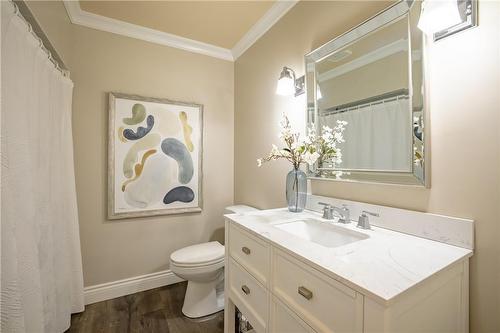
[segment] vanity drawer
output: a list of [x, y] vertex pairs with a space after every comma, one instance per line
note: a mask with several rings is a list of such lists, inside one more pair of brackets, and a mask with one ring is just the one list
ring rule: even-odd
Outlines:
[[315, 331], [308, 325], [304, 322], [294, 313], [289, 309], [280, 301], [276, 298], [272, 296], [270, 316], [269, 332], [276, 333], [314, 333]]
[[279, 298], [315, 330], [321, 332], [362, 332], [363, 326], [363, 296], [335, 280], [309, 267], [282, 251], [275, 249], [273, 260], [273, 270], [272, 291]]
[[232, 258], [229, 258], [229, 281], [228, 283], [230, 296], [235, 304], [248, 319], [256, 332], [262, 333], [267, 331], [268, 305], [268, 292], [263, 286]]
[[269, 273], [270, 251], [270, 246], [265, 242], [261, 240], [240, 228], [239, 228], [230, 223], [229, 236], [229, 254], [233, 258], [253, 275], [259, 281], [266, 286], [267, 284]]

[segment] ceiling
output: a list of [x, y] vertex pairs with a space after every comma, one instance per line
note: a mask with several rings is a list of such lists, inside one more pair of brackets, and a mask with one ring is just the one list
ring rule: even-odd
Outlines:
[[80, 1], [80, 6], [83, 11], [168, 33], [224, 48], [231, 49], [238, 43], [259, 19], [263, 17], [275, 3], [275, 1]]

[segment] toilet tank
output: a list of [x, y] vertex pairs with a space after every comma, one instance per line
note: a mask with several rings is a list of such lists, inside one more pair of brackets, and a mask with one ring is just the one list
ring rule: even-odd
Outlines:
[[230, 206], [225, 208], [225, 210], [224, 214], [243, 214], [251, 212], [258, 211], [259, 209], [250, 206], [244, 205], [233, 205], [235, 206]]

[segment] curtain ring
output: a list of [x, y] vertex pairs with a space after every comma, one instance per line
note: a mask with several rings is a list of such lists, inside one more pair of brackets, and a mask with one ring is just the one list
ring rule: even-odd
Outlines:
[[15, 2], [11, 1], [11, 2], [14, 7], [14, 15], [19, 15], [19, 8]]

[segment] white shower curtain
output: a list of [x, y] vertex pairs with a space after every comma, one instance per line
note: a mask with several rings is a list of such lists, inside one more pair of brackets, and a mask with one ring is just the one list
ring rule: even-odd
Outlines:
[[40, 46], [39, 41], [30, 33], [26, 24], [14, 11], [14, 7], [10, 1], [1, 1], [2, 10], [1, 23], [1, 173], [2, 180], [1, 197], [1, 332], [53, 333], [64, 332], [70, 325], [70, 313], [83, 311], [83, 284], [74, 174], [71, 119], [72, 90], [74, 85], [56, 69]]
[[395, 171], [411, 171], [412, 146], [411, 125], [409, 100], [405, 98], [397, 99], [363, 106], [359, 108], [339, 113], [332, 114], [325, 117], [325, 124], [333, 128], [338, 120], [348, 121], [344, 135], [345, 143], [341, 144], [342, 154], [342, 163], [338, 167], [348, 169], [388, 170]]

